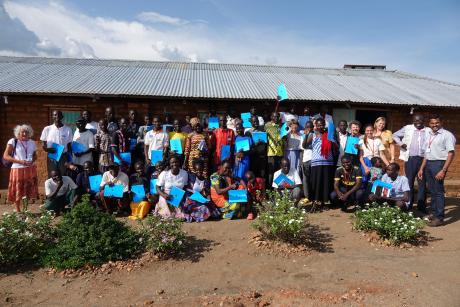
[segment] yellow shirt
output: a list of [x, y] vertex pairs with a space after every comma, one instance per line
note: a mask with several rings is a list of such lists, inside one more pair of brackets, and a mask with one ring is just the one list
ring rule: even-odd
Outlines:
[[187, 138], [187, 133], [179, 132], [170, 132], [169, 135], [169, 139], [171, 140], [176, 139], [180, 139], [183, 150], [185, 149], [185, 142]]

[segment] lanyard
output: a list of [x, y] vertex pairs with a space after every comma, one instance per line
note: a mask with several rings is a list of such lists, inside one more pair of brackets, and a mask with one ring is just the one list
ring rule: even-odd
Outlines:
[[431, 145], [438, 134], [435, 134], [433, 137], [430, 135], [428, 143], [428, 148], [432, 149], [431, 148]]

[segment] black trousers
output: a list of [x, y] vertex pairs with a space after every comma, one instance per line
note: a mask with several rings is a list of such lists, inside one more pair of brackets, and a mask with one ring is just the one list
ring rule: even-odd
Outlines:
[[268, 184], [267, 186], [271, 187], [273, 182], [273, 177], [275, 172], [280, 169], [280, 164], [282, 157], [283, 156], [270, 156], [267, 158], [267, 162], [268, 170], [267, 168], [268, 174]]
[[[405, 173], [407, 178], [408, 178], [410, 190], [410, 207], [411, 209], [416, 200], [417, 205], [417, 209], [424, 211], [426, 210], [426, 176], [423, 176], [422, 180], [418, 179], [417, 175], [423, 161], [423, 157], [415, 156], [411, 156], [405, 164]], [[415, 200], [415, 194], [414, 185], [416, 179], [418, 184], [417, 198]]]

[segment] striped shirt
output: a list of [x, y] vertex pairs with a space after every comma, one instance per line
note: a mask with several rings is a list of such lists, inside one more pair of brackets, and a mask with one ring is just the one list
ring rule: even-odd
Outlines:
[[312, 154], [311, 165], [312, 167], [316, 166], [327, 165], [332, 165], [334, 164], [332, 150], [330, 151], [328, 156], [326, 160], [321, 154], [321, 151], [322, 137], [315, 134], [313, 137], [312, 144]]

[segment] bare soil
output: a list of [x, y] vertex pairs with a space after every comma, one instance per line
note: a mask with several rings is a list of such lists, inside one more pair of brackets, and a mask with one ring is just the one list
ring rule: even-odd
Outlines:
[[[460, 199], [448, 198], [446, 214], [446, 225], [436, 228], [427, 228], [428, 233], [426, 245], [402, 248], [390, 247], [377, 243], [360, 233], [352, 231], [350, 215], [339, 210], [330, 210], [310, 215], [312, 238], [308, 248], [294, 248], [281, 244], [261, 243], [248, 221], [244, 220], [183, 224], [191, 240], [188, 252], [180, 259], [160, 260], [154, 259], [142, 260], [140, 265], [120, 269], [115, 265], [107, 266], [107, 270], [69, 275], [50, 272], [44, 269], [25, 269], [19, 272], [0, 273], [0, 306], [173, 306], [179, 305], [200, 306], [378, 306], [460, 306]], [[8, 206], [0, 206], [0, 212], [13, 209]]]

